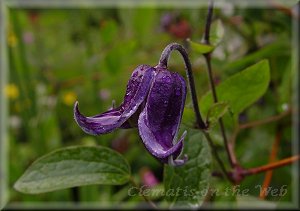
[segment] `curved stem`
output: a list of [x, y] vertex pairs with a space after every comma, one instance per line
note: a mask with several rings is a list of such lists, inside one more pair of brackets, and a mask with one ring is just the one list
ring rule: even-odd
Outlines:
[[[207, 128], [201, 116], [198, 104], [198, 101], [195, 87], [193, 74], [191, 64], [187, 53], [185, 49], [179, 44], [175, 43], [171, 43], [164, 49], [160, 58], [158, 66], [163, 68], [167, 68], [168, 60], [172, 51], [175, 50], [179, 51], [184, 59], [187, 75], [189, 82], [192, 99], [194, 110], [196, 116], [197, 126], [201, 129], [205, 129]], [[227, 179], [232, 182], [232, 180], [229, 176], [228, 172], [227, 172], [223, 163], [217, 152], [216, 148], [209, 134], [204, 130], [203, 131], [203, 132], [206, 138], [209, 143], [213, 153], [222, 171], [222, 172]]]
[[160, 67], [167, 68], [168, 60], [172, 51], [177, 50], [182, 56], [185, 63], [185, 66], [188, 79], [190, 88], [193, 105], [194, 110], [196, 117], [197, 125], [198, 125], [200, 129], [206, 129], [206, 126], [201, 116], [199, 108], [197, 96], [195, 87], [194, 78], [193, 76], [191, 64], [187, 53], [183, 46], [177, 43], [171, 43], [164, 49], [161, 55], [158, 66]]

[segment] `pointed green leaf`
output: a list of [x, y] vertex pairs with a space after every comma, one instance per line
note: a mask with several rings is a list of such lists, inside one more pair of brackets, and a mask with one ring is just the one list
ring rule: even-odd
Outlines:
[[[267, 60], [263, 60], [259, 62], [232, 76], [220, 84], [216, 88], [217, 94], [219, 101], [228, 102], [230, 109], [234, 115], [237, 115], [260, 98], [266, 91], [268, 87], [270, 80], [270, 69], [269, 64]], [[200, 103], [201, 113], [206, 114], [213, 103], [212, 94], [210, 90], [208, 93], [201, 98]]]
[[36, 160], [25, 172], [14, 185], [14, 188], [19, 191], [25, 193], [34, 194], [46, 192], [73, 187], [77, 186], [97, 184], [116, 185], [120, 185], [125, 183], [129, 180], [130, 174], [130, 167], [125, 159], [118, 153], [108, 148], [104, 147], [75, 146], [77, 147], [67, 147], [50, 153]]
[[223, 102], [219, 102], [214, 104], [213, 104], [211, 108], [208, 111], [207, 115], [206, 122], [209, 127], [210, 128], [214, 127], [218, 121], [228, 110], [228, 103]]
[[203, 54], [209, 53], [213, 51], [214, 50], [214, 46], [201, 43], [194, 42], [189, 39], [186, 40], [189, 42], [189, 43], [191, 47], [196, 53]]
[[211, 174], [211, 166], [212, 160], [211, 151], [209, 146], [202, 133], [198, 130], [194, 130], [190, 129], [188, 132], [188, 137], [186, 138], [184, 150], [183, 154], [187, 154], [189, 160], [182, 166], [173, 167], [165, 164], [164, 172], [164, 176], [165, 194], [167, 202], [172, 202], [175, 207], [185, 207], [183, 208], [192, 207], [199, 207], [202, 203], [208, 190], [210, 182]]

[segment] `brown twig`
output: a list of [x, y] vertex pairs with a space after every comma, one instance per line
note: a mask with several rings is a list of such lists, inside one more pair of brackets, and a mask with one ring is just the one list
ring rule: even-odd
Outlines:
[[269, 118], [264, 119], [260, 120], [247, 123], [239, 125], [239, 129], [244, 129], [258, 126], [272, 122], [277, 121], [291, 113], [291, 109], [289, 109], [284, 112], [278, 115], [269, 117]]
[[241, 175], [245, 176], [252, 175], [260, 173], [277, 168], [287, 165], [288, 165], [299, 160], [300, 159], [300, 155], [296, 155], [294, 156], [280, 160], [280, 161], [275, 162], [265, 165], [253, 168], [248, 169], [244, 169], [241, 173]]
[[[278, 153], [278, 148], [281, 137], [281, 133], [279, 132], [277, 132], [272, 147], [269, 159], [269, 163], [272, 163], [276, 161], [277, 151]], [[270, 170], [266, 172], [262, 187], [260, 194], [260, 196], [258, 196], [262, 199], [265, 199], [266, 195], [266, 191], [269, 186], [270, 185], [273, 173], [273, 170]]]
[[232, 143], [233, 150], [234, 148], [236, 139], [240, 130], [249, 128], [258, 126], [269, 123], [277, 121], [285, 117], [291, 113], [292, 111], [292, 109], [289, 109], [277, 115], [269, 117], [265, 119], [255, 121], [246, 123], [241, 125], [237, 126], [233, 132], [232, 137], [230, 139], [230, 143]]

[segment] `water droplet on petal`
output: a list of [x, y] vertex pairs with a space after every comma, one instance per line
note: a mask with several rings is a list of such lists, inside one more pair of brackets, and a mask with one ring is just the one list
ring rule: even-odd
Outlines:
[[136, 72], [133, 73], [132, 77], [136, 77], [138, 74], [137, 70]]
[[168, 83], [172, 80], [171, 79], [169, 76], [163, 76], [162, 81]]
[[180, 87], [177, 87], [175, 91], [175, 95], [177, 96], [181, 95], [181, 91]]
[[166, 100], [162, 103], [164, 103], [164, 107], [167, 107], [168, 105], [168, 101]]

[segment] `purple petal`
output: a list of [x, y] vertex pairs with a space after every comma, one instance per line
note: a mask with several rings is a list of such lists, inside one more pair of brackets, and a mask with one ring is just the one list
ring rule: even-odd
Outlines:
[[125, 97], [124, 98], [124, 102], [117, 108], [112, 109], [106, 112], [90, 117], [86, 117], [79, 112], [78, 106], [78, 102], [75, 103], [74, 108], [74, 117], [77, 123], [85, 132], [89, 134], [96, 135], [108, 133], [119, 127], [127, 128], [137, 123], [137, 117], [133, 115], [136, 113], [139, 107], [144, 101], [148, 93], [154, 77], [155, 69], [152, 67], [145, 65], [141, 65], [135, 69], [128, 83]]
[[163, 162], [168, 163], [168, 157], [171, 156], [175, 159], [180, 155], [183, 147], [184, 134], [178, 142], [176, 140], [184, 107], [186, 95], [186, 84], [184, 79], [179, 74], [171, 72], [165, 69], [160, 69], [154, 79], [153, 84], [149, 92], [146, 105], [139, 118], [138, 124], [140, 135], [146, 148], [147, 148], [152, 155], [158, 158]]

